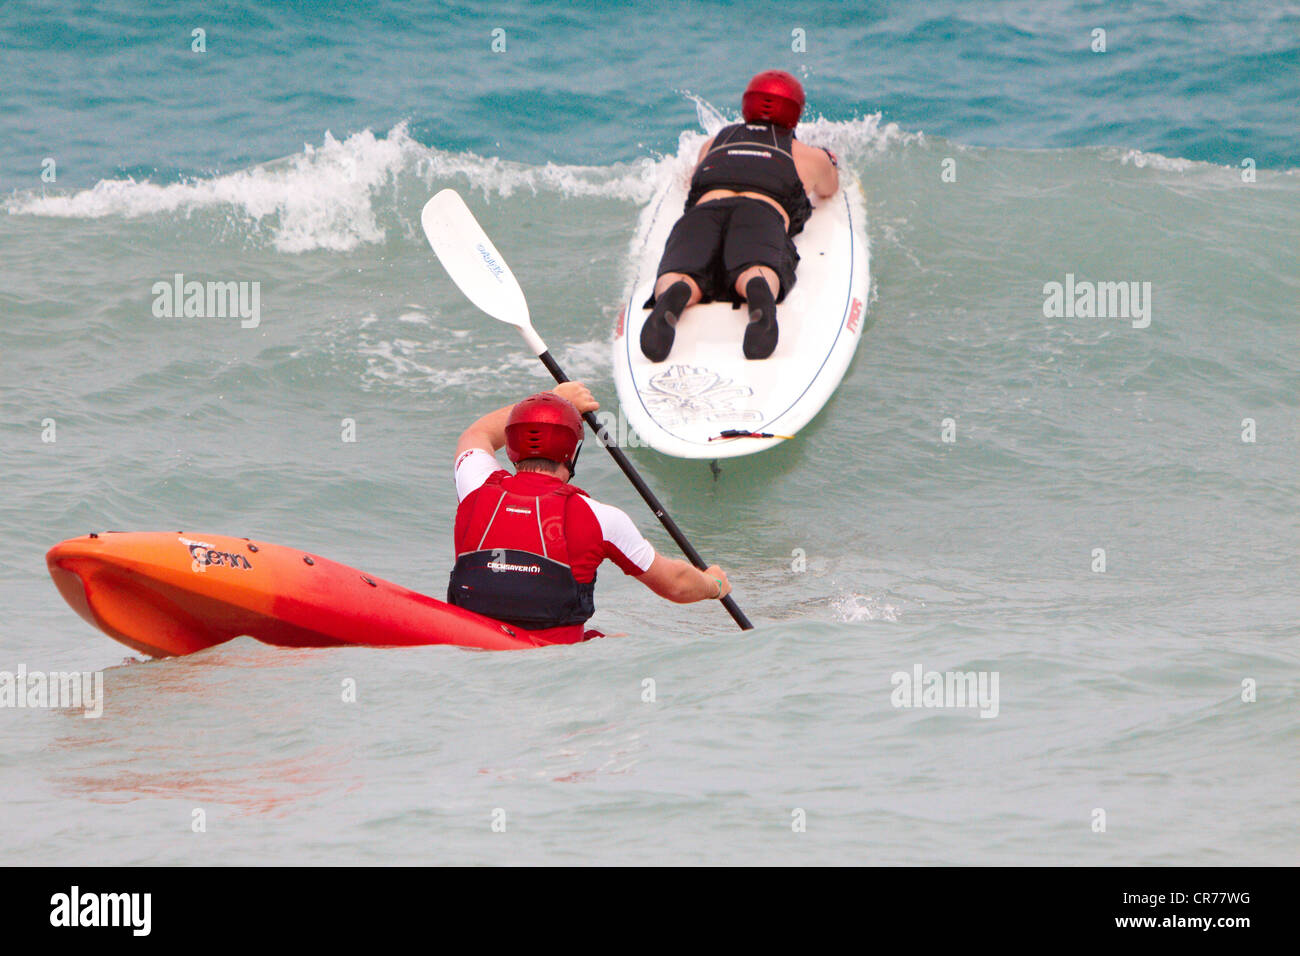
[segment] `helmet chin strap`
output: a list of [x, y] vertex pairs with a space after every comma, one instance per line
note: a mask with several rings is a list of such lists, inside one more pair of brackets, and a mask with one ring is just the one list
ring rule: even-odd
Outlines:
[[569, 472], [569, 477], [572, 478], [576, 472], [576, 463], [583, 446], [584, 440], [580, 439], [570, 459], [566, 464]]

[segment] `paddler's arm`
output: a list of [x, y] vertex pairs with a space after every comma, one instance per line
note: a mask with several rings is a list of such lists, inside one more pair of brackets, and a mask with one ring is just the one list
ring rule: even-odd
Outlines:
[[[514, 405], [511, 404], [484, 415], [463, 432], [459, 440], [455, 456], [458, 461], [463, 453], [472, 449], [481, 449], [493, 453], [506, 445], [505, 426]], [[582, 382], [566, 382], [556, 386], [552, 391], [574, 404], [581, 413], [599, 410], [599, 404]]]
[[[838, 160], [829, 149], [808, 146], [796, 140], [793, 144], [796, 164], [803, 167], [800, 171], [805, 183], [812, 182], [812, 190], [818, 198], [825, 199], [835, 195], [839, 188]], [[811, 175], [803, 176], [803, 172], [810, 172]]]
[[697, 156], [697, 168], [704, 159], [708, 152], [711, 148], [715, 137], [709, 137], [701, 147]]
[[669, 558], [657, 553], [648, 569], [637, 578], [658, 595], [676, 603], [687, 603], [720, 598], [730, 593], [731, 588], [725, 572], [716, 565], [701, 571], [685, 560]]

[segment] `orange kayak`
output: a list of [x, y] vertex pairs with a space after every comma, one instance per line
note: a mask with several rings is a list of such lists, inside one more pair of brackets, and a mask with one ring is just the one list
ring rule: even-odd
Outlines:
[[522, 649], [538, 645], [525, 631], [473, 613], [308, 552], [244, 538], [195, 533], [107, 532], [66, 540], [47, 552], [47, 566], [62, 596], [85, 620], [135, 651], [154, 657], [185, 655], [244, 635], [270, 644], [291, 647], [455, 645], [492, 650]]

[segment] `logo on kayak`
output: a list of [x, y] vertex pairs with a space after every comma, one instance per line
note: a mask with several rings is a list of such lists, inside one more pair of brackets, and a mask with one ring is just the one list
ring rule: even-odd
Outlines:
[[650, 390], [641, 394], [654, 418], [662, 425], [667, 427], [704, 421], [749, 422], [763, 419], [760, 412], [745, 408], [738, 408], [736, 404], [753, 395], [752, 387], [733, 384], [732, 380], [706, 368], [681, 365], [675, 365], [649, 378]]
[[484, 262], [488, 269], [499, 282], [503, 278], [504, 270], [500, 263], [481, 242], [476, 246], [476, 250]]
[[857, 332], [859, 328], [859, 324], [863, 308], [863, 302], [855, 297], [852, 302], [849, 317], [847, 323], [847, 327], [850, 332]]
[[251, 570], [252, 566], [248, 558], [243, 555], [218, 550], [208, 543], [181, 538], [180, 542], [187, 547], [192, 559], [191, 569], [201, 572], [212, 566], [227, 567], [243, 570]]

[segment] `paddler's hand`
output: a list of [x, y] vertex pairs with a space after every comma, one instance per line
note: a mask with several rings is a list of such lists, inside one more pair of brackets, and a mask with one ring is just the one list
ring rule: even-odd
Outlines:
[[706, 569], [703, 573], [711, 579], [710, 584], [716, 586], [717, 594], [708, 596], [716, 599], [720, 599], [730, 594], [732, 589], [725, 572], [718, 566], [714, 565]]
[[575, 406], [581, 415], [598, 410], [600, 406], [588, 388], [581, 382], [570, 381], [557, 385], [552, 391]]

